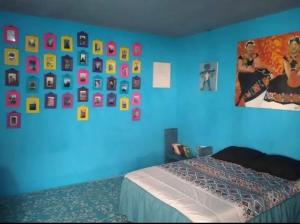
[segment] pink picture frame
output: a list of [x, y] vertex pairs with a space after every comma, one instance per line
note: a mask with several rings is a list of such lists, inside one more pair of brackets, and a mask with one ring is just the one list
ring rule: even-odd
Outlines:
[[141, 117], [141, 110], [138, 108], [134, 108], [132, 111], [132, 120], [135, 121], [139, 121]]
[[129, 66], [126, 64], [122, 64], [120, 67], [120, 77], [123, 78], [128, 78], [129, 76]]
[[7, 114], [7, 128], [21, 128], [21, 113], [15, 112], [17, 111], [12, 111]]
[[29, 56], [27, 57], [26, 58], [26, 73], [34, 74], [38, 74], [40, 71], [40, 66], [38, 57], [34, 56]]
[[134, 43], [133, 46], [133, 50], [132, 48], [133, 52], [132, 51], [133, 56], [135, 56], [140, 57], [141, 55], [142, 47], [141, 49], [141, 44], [139, 43]]
[[96, 107], [102, 107], [103, 105], [103, 95], [99, 93], [95, 93], [93, 96], [93, 106]]
[[57, 44], [57, 39], [55, 34], [49, 33], [45, 33], [43, 37], [43, 41], [44, 49], [47, 50], [56, 50]]
[[17, 44], [19, 41], [19, 33], [18, 28], [11, 25], [7, 26], [4, 27], [3, 38], [4, 42], [8, 44]]
[[6, 106], [10, 108], [18, 108], [20, 105], [20, 93], [18, 91], [14, 90], [11, 90], [6, 93]]
[[106, 45], [107, 56], [116, 56], [116, 50], [117, 52], [116, 47], [116, 43], [112, 41], [109, 41]]
[[80, 69], [77, 74], [77, 78], [79, 86], [80, 85], [87, 85], [89, 81], [89, 71], [84, 69]]
[[74, 98], [72, 94], [70, 93], [66, 93], [62, 95], [62, 108], [65, 109], [71, 109], [73, 108]]
[[132, 105], [133, 106], [140, 106], [141, 102], [141, 97], [140, 93], [133, 93], [132, 96], [132, 101], [131, 99]]

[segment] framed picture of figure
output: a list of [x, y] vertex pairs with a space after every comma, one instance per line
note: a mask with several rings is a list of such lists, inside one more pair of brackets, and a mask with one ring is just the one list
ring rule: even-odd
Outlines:
[[34, 74], [38, 74], [40, 72], [40, 68], [39, 59], [35, 56], [29, 56], [27, 57], [26, 58], [26, 73]]
[[40, 101], [38, 97], [27, 97], [26, 102], [26, 113], [34, 114], [35, 113], [39, 113], [40, 111]]
[[26, 35], [25, 40], [25, 51], [37, 53], [39, 50], [39, 38], [37, 36], [33, 35]]
[[120, 82], [120, 93], [123, 94], [128, 94], [129, 90], [129, 82], [125, 80], [124, 80]]
[[103, 81], [102, 77], [101, 77], [98, 75], [97, 75], [93, 77], [93, 89], [98, 90], [102, 90], [103, 86]]
[[62, 51], [71, 52], [73, 51], [73, 38], [70, 36], [62, 36], [61, 39], [61, 49]]
[[3, 32], [3, 39], [5, 43], [10, 44], [17, 44], [19, 41], [19, 32], [18, 28], [10, 25], [9, 26], [5, 26]]
[[56, 70], [56, 55], [52, 54], [45, 54], [44, 57], [44, 69], [47, 70]]
[[77, 108], [77, 120], [80, 121], [88, 121], [89, 119], [89, 108], [86, 106], [81, 106]]
[[80, 69], [77, 74], [77, 78], [79, 86], [80, 85], [87, 85], [89, 81], [89, 74], [88, 70], [82, 69]]
[[60, 58], [62, 59], [61, 62], [61, 67], [62, 71], [72, 71], [73, 69], [73, 58], [71, 56], [67, 55], [63, 56]]
[[64, 74], [62, 77], [62, 88], [65, 90], [71, 90], [73, 87], [73, 79], [71, 75], [69, 74]]
[[106, 44], [107, 56], [112, 57], [114, 57], [116, 54], [116, 43], [112, 41], [110, 41]]
[[87, 102], [88, 100], [88, 89], [84, 87], [80, 87], [82, 88], [78, 88], [78, 102]]
[[96, 107], [102, 107], [103, 105], [103, 95], [100, 93], [95, 93], [93, 96], [93, 106]]
[[134, 43], [133, 46], [133, 54], [132, 52], [133, 56], [140, 57], [141, 55], [142, 48], [140, 43]]
[[8, 86], [19, 86], [19, 72], [15, 69], [9, 69], [5, 71], [5, 85]]
[[49, 74], [44, 75], [44, 88], [47, 89], [56, 89], [56, 75], [52, 73], [47, 73]]
[[103, 42], [100, 40], [94, 40], [93, 43], [93, 54], [96, 55], [103, 55]]
[[88, 52], [83, 50], [82, 50], [78, 52], [78, 65], [83, 66], [87, 66], [88, 64]]
[[120, 53], [119, 57], [121, 61], [128, 61], [129, 59], [129, 48], [126, 47], [122, 47], [121, 46], [120, 51], [119, 55]]
[[110, 94], [107, 94], [107, 106], [110, 107], [115, 107], [116, 106], [116, 102], [117, 98], [116, 94], [112, 93], [108, 93]]
[[113, 91], [116, 90], [117, 86], [117, 82], [116, 78], [111, 76], [111, 78], [110, 76], [107, 80], [107, 90]]
[[73, 108], [73, 95], [70, 93], [66, 93], [62, 95], [62, 108], [66, 109], [70, 109]]
[[4, 53], [4, 59], [5, 65], [7, 65], [18, 66], [19, 64], [19, 51], [18, 49], [10, 48], [5, 48]]
[[57, 105], [57, 95], [54, 93], [47, 93], [49, 94], [45, 94], [45, 108], [50, 109], [55, 109]]
[[56, 35], [51, 33], [45, 33], [43, 39], [44, 37], [44, 49], [47, 50], [56, 50]]
[[27, 78], [26, 88], [26, 92], [29, 93], [38, 93], [39, 87], [39, 78], [34, 76], [31, 76]]
[[100, 73], [102, 73], [103, 67], [103, 60], [98, 57], [97, 57], [93, 59], [93, 72]]
[[132, 79], [132, 89], [140, 89], [141, 87], [141, 78], [137, 76], [134, 76]]
[[18, 91], [14, 90], [9, 90], [11, 91], [7, 91], [6, 96], [6, 106], [10, 108], [18, 108], [20, 105], [20, 93]]
[[79, 32], [77, 34], [77, 45], [78, 47], [82, 47], [87, 48], [88, 46], [88, 34], [83, 31]]
[[17, 111], [12, 111], [7, 114], [7, 128], [21, 128], [21, 113], [15, 112]]

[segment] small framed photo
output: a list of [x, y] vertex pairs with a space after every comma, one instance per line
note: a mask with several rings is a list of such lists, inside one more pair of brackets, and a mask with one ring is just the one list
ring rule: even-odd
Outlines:
[[129, 82], [124, 80], [125, 81], [121, 81], [120, 84], [120, 93], [123, 94], [128, 94], [129, 90]]
[[80, 106], [79, 108], [78, 106], [77, 113], [77, 120], [80, 121], [88, 121], [89, 119], [89, 108], [86, 106]]
[[69, 93], [66, 93], [62, 95], [62, 108], [67, 109], [72, 109], [73, 107], [73, 95]]
[[129, 76], [129, 66], [126, 64], [122, 64], [120, 67], [120, 74], [121, 78], [128, 78]]
[[62, 85], [63, 89], [69, 89], [69, 90], [73, 88], [73, 80], [71, 75], [67, 74], [66, 74], [62, 76]]
[[62, 59], [61, 62], [61, 67], [62, 71], [72, 71], [73, 69], [73, 58], [71, 56], [67, 55], [63, 56], [60, 58]]
[[116, 98], [117, 100], [116, 94], [112, 93], [109, 93], [107, 96], [107, 106], [110, 107], [115, 107], [116, 105]]
[[106, 61], [106, 73], [109, 74], [115, 74], [116, 72], [116, 61], [114, 60], [110, 60], [112, 59]]
[[18, 49], [10, 48], [5, 48], [5, 60], [4, 58], [5, 62], [5, 65], [9, 65], [18, 66], [19, 64], [19, 51]]
[[88, 46], [88, 34], [82, 31], [80, 32], [78, 32], [77, 35], [77, 46], [79, 47], [83, 47], [87, 48]]
[[133, 56], [135, 56], [140, 57], [141, 55], [141, 50], [142, 52], [141, 45], [140, 43], [134, 43], [133, 46]]
[[72, 52], [73, 50], [73, 38], [70, 36], [62, 36], [61, 39], [61, 50], [63, 51]]
[[121, 47], [120, 50], [120, 54], [119, 52], [120, 55], [119, 56], [121, 61], [128, 61], [129, 59], [129, 48], [125, 47]]
[[139, 121], [141, 116], [141, 110], [138, 108], [134, 108], [132, 111], [132, 120], [135, 121]]
[[40, 71], [40, 66], [38, 57], [34, 56], [28, 56], [26, 59], [26, 73], [34, 74], [38, 74]]
[[94, 40], [93, 43], [93, 54], [96, 55], [103, 55], [103, 42], [100, 40]]
[[88, 100], [88, 89], [84, 87], [80, 87], [82, 88], [78, 88], [78, 101], [81, 102], [87, 102]]
[[44, 40], [44, 49], [47, 50], [56, 50], [56, 35], [51, 33], [46, 33], [43, 38]]
[[128, 111], [129, 109], [129, 98], [127, 97], [124, 97], [120, 98], [120, 110], [123, 111]]
[[115, 42], [111, 41], [107, 43], [106, 46], [107, 52], [107, 56], [115, 56], [116, 54], [116, 46]]
[[38, 97], [27, 97], [26, 102], [26, 113], [39, 113], [40, 111], [40, 101]]
[[44, 75], [44, 88], [47, 89], [56, 89], [56, 75], [51, 73], [47, 73], [49, 74]]
[[33, 35], [27, 35], [25, 38], [25, 51], [37, 53], [39, 50], [39, 38], [37, 36]]
[[137, 74], [141, 73], [141, 61], [139, 60], [133, 60], [132, 65], [132, 72], [133, 74]]
[[18, 108], [20, 105], [20, 93], [15, 90], [11, 90], [6, 93], [6, 106], [10, 108]]
[[88, 53], [86, 51], [82, 50], [79, 52], [78, 53], [78, 65], [83, 66], [87, 66], [88, 64]]
[[17, 28], [13, 26], [6, 26], [4, 27], [3, 38], [4, 42], [8, 44], [14, 44], [18, 43], [19, 39], [19, 33], [18, 28]]
[[137, 76], [134, 76], [132, 79], [132, 89], [140, 89], [141, 87], [141, 78]]
[[79, 86], [80, 85], [87, 85], [89, 81], [89, 74], [88, 70], [82, 69], [80, 69], [77, 74], [77, 78]]
[[54, 93], [47, 93], [49, 94], [45, 94], [45, 108], [50, 109], [55, 109], [57, 105], [57, 95]]
[[107, 80], [107, 90], [116, 90], [117, 82], [116, 78], [114, 77], [109, 77]]
[[17, 111], [12, 111], [7, 114], [7, 128], [21, 128], [21, 113], [15, 112]]
[[30, 76], [27, 80], [26, 89], [27, 91], [25, 92], [32, 93], [37, 93], [39, 88], [39, 81], [38, 77]]
[[216, 91], [217, 89], [218, 68], [218, 62], [211, 62], [207, 63], [204, 63], [200, 64], [200, 91]]
[[103, 95], [99, 93], [95, 93], [93, 96], [93, 106], [96, 107], [102, 107], [103, 105]]
[[140, 93], [133, 93], [132, 96], [132, 106], [140, 106], [141, 102], [141, 97]]
[[19, 86], [19, 72], [17, 70], [13, 69], [9, 69], [5, 71], [5, 85], [8, 86]]
[[45, 54], [44, 57], [44, 69], [47, 70], [56, 70], [56, 55], [52, 54]]
[[103, 60], [98, 57], [97, 57], [93, 59], [93, 72], [102, 73], [103, 67]]
[[93, 81], [93, 89], [98, 90], [102, 90], [103, 86], [103, 81], [102, 77], [98, 76], [94, 76]]

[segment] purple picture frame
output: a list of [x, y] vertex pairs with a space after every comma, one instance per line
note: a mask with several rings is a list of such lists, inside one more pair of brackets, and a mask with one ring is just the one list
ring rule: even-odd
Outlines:
[[43, 40], [44, 49], [47, 50], [56, 50], [57, 44], [57, 39], [55, 34], [50, 33], [46, 33], [45, 35], [44, 33]]
[[140, 89], [141, 87], [141, 78], [137, 76], [134, 76], [132, 79], [132, 89]]
[[5, 70], [5, 85], [8, 86], [19, 86], [19, 72], [17, 70], [12, 68], [12, 69]]
[[40, 71], [40, 65], [38, 57], [34, 56], [29, 56], [27, 57], [26, 58], [26, 73], [33, 74], [38, 74]]
[[116, 78], [111, 76], [112, 77], [108, 77], [107, 80], [107, 90], [111, 90], [113, 91], [117, 89], [117, 82]]
[[49, 74], [44, 75], [44, 88], [47, 89], [56, 89], [56, 75], [52, 73], [47, 73]]
[[18, 28], [11, 25], [7, 26], [5, 26], [3, 32], [3, 39], [5, 43], [10, 44], [17, 44], [19, 41], [19, 33]]
[[80, 32], [78, 32], [77, 35], [77, 45], [78, 47], [82, 47], [87, 48], [88, 46], [88, 34], [86, 32], [82, 31]]
[[100, 93], [95, 93], [93, 96], [93, 106], [96, 107], [102, 107], [103, 105], [103, 95]]
[[93, 72], [102, 73], [103, 69], [103, 60], [98, 57], [97, 57], [93, 59]]
[[48, 109], [55, 109], [57, 106], [57, 95], [55, 93], [49, 92], [51, 93], [45, 94], [45, 108]]
[[61, 70], [64, 71], [73, 71], [73, 58], [71, 56], [67, 55], [63, 56], [61, 58]]
[[21, 128], [21, 113], [15, 112], [17, 111], [13, 111], [8, 113], [7, 114], [7, 128]]
[[77, 95], [78, 99], [78, 102], [88, 102], [89, 90], [87, 88], [83, 87], [79, 88], [78, 89]]
[[20, 105], [20, 93], [18, 91], [14, 90], [9, 90], [11, 91], [7, 91], [6, 96], [6, 107], [11, 108], [18, 108]]
[[121, 64], [120, 69], [120, 77], [123, 78], [128, 78], [129, 76], [129, 66], [126, 64]]
[[115, 107], [116, 105], [116, 103], [117, 97], [115, 93], [110, 93], [108, 94], [107, 95], [107, 106], [110, 107]]
[[112, 41], [108, 41], [110, 42], [107, 42], [106, 47], [107, 56], [112, 56], [112, 57], [116, 56], [116, 51], [117, 51], [116, 47], [116, 43]]
[[72, 94], [70, 93], [66, 93], [62, 95], [62, 108], [67, 109], [72, 109], [73, 107], [74, 99]]

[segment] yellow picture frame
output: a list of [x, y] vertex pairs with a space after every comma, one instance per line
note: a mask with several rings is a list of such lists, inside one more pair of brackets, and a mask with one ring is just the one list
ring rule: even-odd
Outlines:
[[129, 109], [129, 98], [127, 97], [121, 97], [120, 100], [120, 110], [123, 111], [128, 111]]
[[122, 61], [129, 61], [129, 48], [127, 47], [121, 47], [119, 53], [119, 59]]
[[39, 40], [38, 36], [32, 35], [26, 35], [25, 38], [25, 51], [30, 52], [32, 52], [37, 53], [39, 50]]
[[70, 36], [62, 36], [61, 39], [61, 50], [67, 52], [72, 52], [73, 50], [73, 38]]
[[96, 55], [103, 55], [103, 42], [100, 40], [93, 40], [92, 44], [93, 48], [93, 54]]
[[77, 120], [80, 121], [88, 121], [89, 119], [89, 108], [86, 106], [79, 106], [77, 109]]
[[135, 74], [140, 74], [141, 72], [141, 61], [139, 60], [133, 60], [132, 63], [132, 73]]
[[18, 49], [10, 48], [5, 48], [4, 53], [4, 55], [5, 65], [9, 65], [18, 66], [19, 64], [19, 51]]
[[115, 74], [116, 72], [116, 61], [111, 59], [110, 59], [106, 61], [106, 73], [109, 74]]
[[38, 97], [27, 97], [26, 100], [26, 113], [34, 114], [35, 113], [39, 113], [40, 111], [40, 101]]
[[44, 57], [44, 69], [47, 70], [56, 70], [56, 55], [52, 54], [45, 54]]

